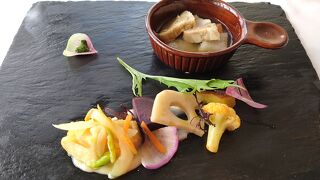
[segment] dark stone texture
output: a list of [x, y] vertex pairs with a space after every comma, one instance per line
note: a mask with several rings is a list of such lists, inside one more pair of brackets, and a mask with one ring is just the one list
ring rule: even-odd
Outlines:
[[[115, 61], [118, 55], [132, 66], [146, 73], [180, 77], [233, 79], [245, 76], [245, 82], [255, 100], [267, 104], [269, 108], [262, 110], [255, 110], [239, 101], [236, 109], [243, 121], [240, 129], [232, 133], [227, 133], [223, 136], [218, 154], [212, 154], [205, 150], [205, 139], [193, 136], [182, 142], [176, 155], [168, 165], [158, 170], [147, 170], [141, 167], [125, 175], [121, 179], [147, 178], [158, 179], [306, 179], [318, 179], [320, 175], [320, 154], [319, 91], [316, 87], [317, 76], [299, 40], [280, 7], [264, 3], [253, 4], [237, 3], [232, 4], [241, 11], [247, 19], [259, 21], [268, 20], [283, 26], [288, 32], [290, 40], [288, 46], [280, 50], [268, 50], [249, 45], [241, 46], [228, 64], [215, 74], [198, 76], [180, 74], [160, 63], [153, 54], [145, 29], [144, 18], [152, 3], [140, 2], [41, 2], [33, 5], [22, 24], [4, 61], [0, 71], [0, 160], [0, 179], [106, 179], [106, 176], [82, 172], [73, 166], [70, 159], [60, 145], [60, 140], [66, 133], [52, 127], [52, 123], [58, 124], [83, 116], [90, 107], [98, 101], [114, 109], [123, 103], [130, 108], [132, 95], [131, 88], [131, 76]], [[99, 54], [95, 56], [75, 57], [69, 59], [61, 55], [70, 35], [78, 32], [87, 33], [92, 39]], [[144, 86], [144, 95], [153, 96], [165, 87], [155, 82], [147, 82]], [[271, 129], [261, 124], [275, 124], [277, 129]]]

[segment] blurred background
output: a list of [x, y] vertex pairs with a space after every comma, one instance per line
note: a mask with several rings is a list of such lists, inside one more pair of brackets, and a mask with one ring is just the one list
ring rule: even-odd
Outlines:
[[[319, 79], [320, 77], [320, 47], [318, 44], [320, 41], [320, 35], [319, 31], [320, 27], [320, 0], [267, 0], [263, 1], [259, 0], [229, 0], [226, 2], [248, 2], [252, 3], [257, 2], [269, 2], [281, 6], [285, 12], [287, 17], [290, 21], [294, 28], [314, 67], [317, 72]], [[14, 37], [17, 32], [19, 27], [22, 22], [25, 15], [33, 3], [37, 2], [37, 0], [6, 0], [1, 2], [0, 11], [1, 22], [0, 35], [1, 40], [0, 47], [0, 66], [4, 59]], [[159, 0], [145, 0], [147, 1], [154, 2]], [[140, 0], [134, 0], [137, 1], [142, 1]]]

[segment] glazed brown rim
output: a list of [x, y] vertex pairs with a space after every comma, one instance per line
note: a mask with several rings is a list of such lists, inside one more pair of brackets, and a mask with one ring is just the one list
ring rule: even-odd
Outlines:
[[160, 46], [173, 54], [177, 54], [181, 56], [198, 57], [209, 57], [216, 56], [228, 53], [233, 51], [239, 47], [246, 42], [247, 31], [247, 27], [246, 20], [239, 11], [229, 4], [223, 1], [218, 1], [229, 7], [235, 12], [236, 12], [240, 19], [244, 22], [241, 39], [235, 43], [223, 50], [216, 52], [193, 52], [183, 51], [176, 49], [173, 48], [169, 46], [160, 40], [152, 29], [150, 24], [151, 14], [152, 14], [161, 7], [158, 7], [160, 3], [164, 2], [161, 0], [160, 1], [153, 5], [148, 11], [147, 15], [145, 19], [146, 27], [148, 33], [152, 39], [160, 45]]

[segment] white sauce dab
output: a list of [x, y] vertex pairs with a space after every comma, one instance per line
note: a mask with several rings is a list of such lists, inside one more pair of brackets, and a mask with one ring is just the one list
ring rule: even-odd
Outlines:
[[[112, 169], [112, 166], [108, 166], [108, 165], [100, 167], [99, 169], [93, 169], [89, 167], [85, 164], [79, 161], [72, 157], [71, 158], [73, 163], [75, 167], [76, 167], [85, 172], [91, 173], [93, 172], [104, 175], [109, 175]], [[141, 165], [141, 158], [139, 154], [135, 156], [131, 162], [130, 169], [129, 167], [128, 172], [136, 168]]]
[[98, 169], [93, 169], [89, 167], [85, 164], [79, 161], [72, 157], [71, 156], [72, 160], [72, 161], [75, 167], [76, 167], [83, 171], [91, 173], [93, 172], [98, 173], [104, 175], [109, 175], [107, 174], [111, 171], [111, 167], [109, 166], [103, 166]]

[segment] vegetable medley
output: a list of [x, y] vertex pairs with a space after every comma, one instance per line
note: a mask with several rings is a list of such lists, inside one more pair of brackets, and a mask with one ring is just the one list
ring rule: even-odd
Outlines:
[[[235, 81], [213, 79], [207, 80], [185, 79], [181, 79], [169, 77], [148, 75], [140, 72], [134, 69], [118, 58], [119, 63], [127, 69], [131, 74], [133, 79], [132, 90], [134, 95], [143, 97], [133, 98], [133, 110], [126, 112], [126, 117], [114, 117], [103, 110], [98, 104], [96, 108], [90, 109], [82, 121], [72, 122], [56, 125], [52, 125], [59, 129], [67, 131], [66, 136], [62, 138], [61, 144], [71, 158], [75, 166], [84, 171], [105, 174], [111, 179], [118, 177], [136, 168], [141, 164], [148, 169], [157, 169], [168, 163], [174, 156], [178, 148], [179, 141], [186, 139], [188, 133], [193, 133], [201, 138], [206, 132], [208, 126], [208, 133], [206, 146], [209, 152], [217, 153], [220, 141], [225, 130], [233, 131], [240, 127], [240, 119], [233, 108], [235, 105], [235, 98], [243, 101], [249, 105], [256, 108], [265, 108], [266, 106], [253, 101], [243, 83], [242, 78]], [[178, 90], [164, 90], [157, 95], [153, 100], [142, 96], [142, 80], [152, 79]], [[187, 117], [180, 117], [184, 113]]]

